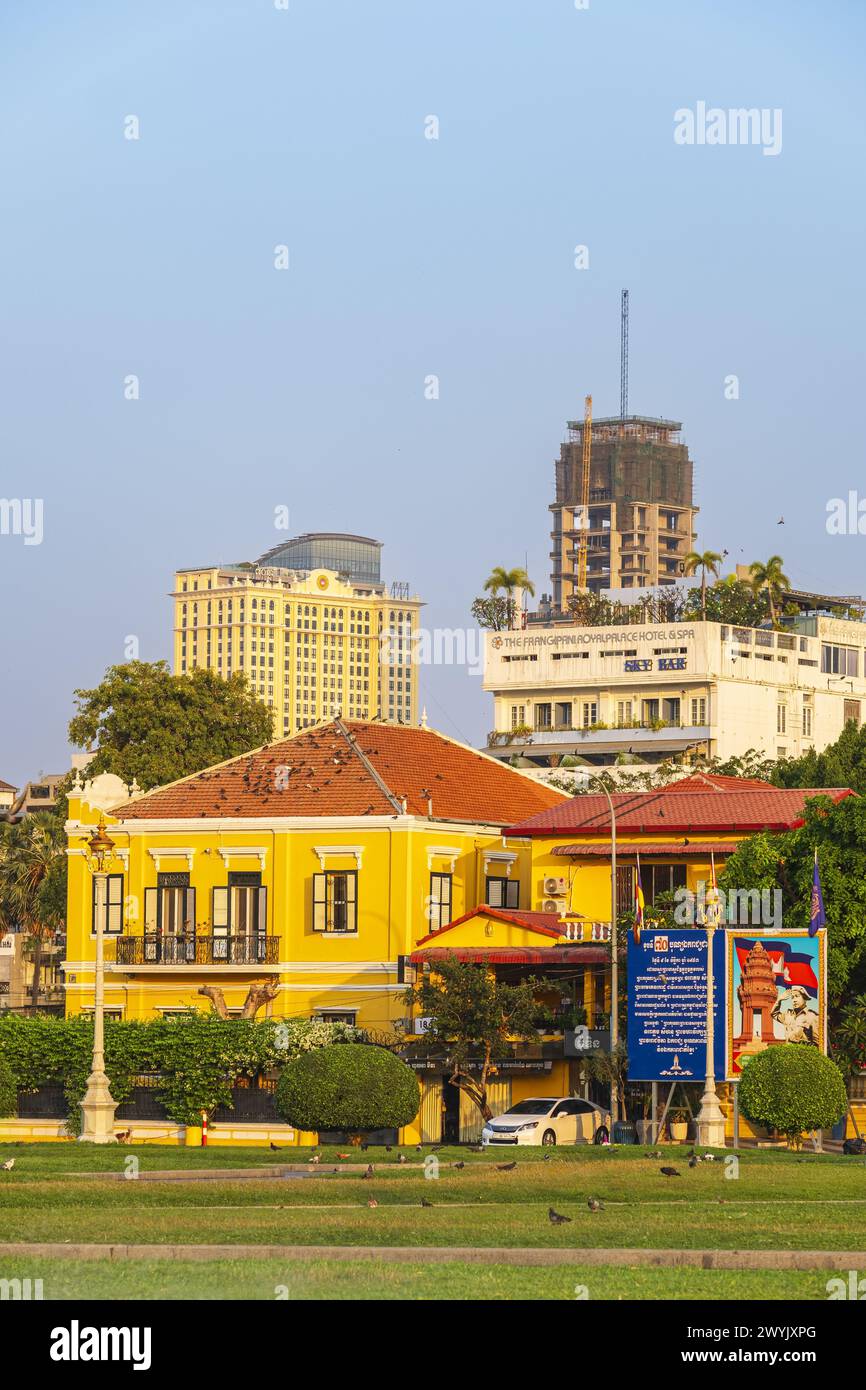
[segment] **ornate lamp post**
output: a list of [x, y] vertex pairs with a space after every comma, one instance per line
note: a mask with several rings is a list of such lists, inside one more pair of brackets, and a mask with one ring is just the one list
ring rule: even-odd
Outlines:
[[83, 1122], [80, 1141], [102, 1144], [115, 1142], [114, 1119], [116, 1104], [111, 1096], [108, 1078], [104, 1068], [104, 921], [107, 910], [107, 866], [113, 855], [115, 844], [106, 831], [104, 816], [100, 815], [99, 823], [88, 841], [89, 852], [87, 860], [94, 878], [96, 955], [95, 960], [94, 1034], [92, 1066], [81, 1108]]
[[[598, 784], [607, 799], [610, 814], [611, 828], [611, 1002], [610, 1027], [611, 1055], [615, 1056], [617, 1050], [619, 1038], [618, 1003], [619, 999], [619, 982], [617, 920], [617, 893], [616, 889], [617, 869], [617, 832], [615, 807], [609, 790], [603, 778], [596, 774], [590, 774], [587, 780]], [[611, 1118], [611, 1140], [613, 1140], [613, 1127], [618, 1119], [618, 1096], [616, 1079], [611, 1082], [610, 1114]]]
[[713, 882], [708, 892], [703, 924], [707, 935], [707, 991], [706, 1014], [706, 1066], [705, 1087], [697, 1120], [698, 1143], [707, 1147], [725, 1147], [725, 1120], [717, 1095], [714, 1072], [714, 976], [713, 943], [714, 934], [721, 917], [720, 895], [715, 883], [715, 869], [713, 864]]

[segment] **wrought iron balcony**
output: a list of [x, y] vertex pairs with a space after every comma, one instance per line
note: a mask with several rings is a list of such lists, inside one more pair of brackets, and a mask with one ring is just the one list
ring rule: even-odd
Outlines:
[[116, 939], [116, 966], [125, 966], [238, 966], [275, 965], [279, 959], [279, 937], [254, 933], [249, 935], [232, 935], [210, 936], [195, 935], [173, 936], [158, 934], [147, 934], [136, 936], [121, 936]]

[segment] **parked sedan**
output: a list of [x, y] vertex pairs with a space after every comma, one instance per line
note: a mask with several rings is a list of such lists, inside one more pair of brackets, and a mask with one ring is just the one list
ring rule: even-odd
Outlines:
[[520, 1101], [502, 1114], [486, 1122], [481, 1137], [483, 1144], [516, 1144], [545, 1145], [591, 1143], [600, 1124], [609, 1125], [608, 1112], [592, 1102], [574, 1097], [561, 1098], [541, 1097]]

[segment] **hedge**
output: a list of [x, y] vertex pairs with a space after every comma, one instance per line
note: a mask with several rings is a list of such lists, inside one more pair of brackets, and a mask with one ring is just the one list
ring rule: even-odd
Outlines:
[[772, 1045], [750, 1059], [743, 1070], [739, 1093], [741, 1109], [747, 1118], [785, 1134], [793, 1147], [804, 1132], [830, 1128], [846, 1113], [848, 1102], [843, 1076], [836, 1064], [813, 1047], [802, 1044]]
[[414, 1072], [396, 1056], [380, 1047], [352, 1043], [307, 1054], [288, 1064], [280, 1077], [275, 1096], [276, 1111], [290, 1123], [303, 1131], [338, 1130], [361, 1132], [384, 1128], [398, 1128], [410, 1122], [417, 1114], [420, 1104], [419, 1086]]
[[14, 1116], [16, 1112], [17, 1100], [17, 1087], [14, 1075], [10, 1065], [5, 1056], [0, 1051], [0, 1117]]
[[[129, 1097], [140, 1073], [159, 1074], [163, 1080], [157, 1092], [170, 1118], [178, 1124], [198, 1124], [202, 1110], [209, 1112], [219, 1105], [232, 1106], [232, 1088], [237, 1077], [253, 1077], [314, 1049], [355, 1040], [361, 1034], [349, 1025], [297, 1020], [224, 1020], [213, 1014], [196, 1014], [172, 1019], [161, 1018], [140, 1022], [110, 1020], [105, 1021], [105, 1063], [113, 1099], [120, 1104]], [[33, 1092], [44, 1085], [63, 1085], [68, 1106], [67, 1126], [73, 1134], [80, 1132], [80, 1107], [91, 1065], [94, 1025], [91, 1017], [56, 1018], [51, 1016], [26, 1017], [9, 1013], [0, 1017], [0, 1055], [5, 1056], [20, 1090]]]

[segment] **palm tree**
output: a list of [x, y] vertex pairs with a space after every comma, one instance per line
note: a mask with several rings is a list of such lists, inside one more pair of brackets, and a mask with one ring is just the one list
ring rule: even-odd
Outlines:
[[62, 817], [51, 813], [37, 813], [26, 817], [21, 823], [4, 825], [0, 837], [0, 926], [6, 929], [24, 928], [30, 939], [34, 965], [31, 992], [32, 1008], [37, 1009], [41, 978], [43, 943], [52, 937], [64, 919], [66, 856], [66, 840]]
[[708, 550], [704, 552], [691, 551], [687, 554], [684, 562], [685, 574], [692, 575], [701, 570], [701, 605], [702, 619], [706, 621], [706, 597], [707, 575], [712, 574], [714, 578], [718, 576], [718, 571], [723, 557], [719, 553]]
[[749, 567], [753, 591], [757, 596], [764, 588], [767, 592], [769, 616], [773, 627], [777, 625], [777, 608], [783, 594], [790, 586], [790, 581], [783, 571], [783, 559], [778, 555], [772, 555], [766, 563], [754, 562]]
[[506, 591], [509, 620], [509, 626], [513, 625], [515, 613], [514, 592], [517, 588], [531, 595], [535, 596], [535, 588], [524, 567], [507, 570], [503, 567], [496, 567], [485, 582], [484, 589], [489, 592], [495, 597], [502, 590]]

